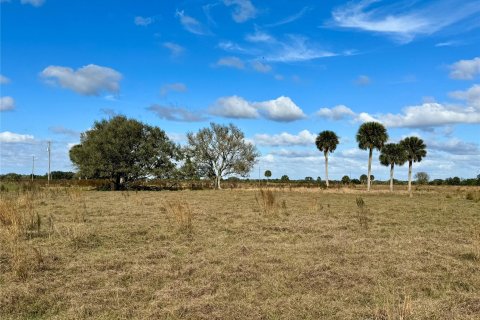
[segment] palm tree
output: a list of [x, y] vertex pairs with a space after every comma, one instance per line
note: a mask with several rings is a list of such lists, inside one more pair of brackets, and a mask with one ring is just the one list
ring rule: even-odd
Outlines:
[[411, 184], [412, 166], [413, 162], [421, 162], [422, 158], [427, 155], [426, 146], [422, 139], [417, 137], [413, 136], [412, 137], [408, 137], [402, 140], [400, 143], [406, 151], [407, 159], [409, 163], [408, 182], [408, 190], [411, 197], [412, 195], [411, 188]]
[[390, 191], [393, 192], [393, 183], [394, 165], [402, 165], [406, 162], [407, 158], [406, 152], [404, 148], [401, 144], [389, 143], [382, 147], [380, 156], [379, 157], [380, 163], [385, 166], [390, 166]]
[[367, 189], [369, 192], [371, 185], [371, 166], [373, 150], [374, 149], [380, 150], [388, 139], [388, 134], [386, 129], [381, 123], [375, 122], [364, 122], [360, 127], [357, 133], [356, 138], [360, 149], [365, 150], [369, 150], [368, 170], [367, 181]]
[[315, 143], [319, 151], [323, 151], [325, 159], [325, 177], [326, 183], [327, 189], [329, 185], [328, 172], [328, 154], [333, 152], [336, 148], [339, 143], [338, 136], [332, 131], [326, 130], [319, 133], [316, 139]]

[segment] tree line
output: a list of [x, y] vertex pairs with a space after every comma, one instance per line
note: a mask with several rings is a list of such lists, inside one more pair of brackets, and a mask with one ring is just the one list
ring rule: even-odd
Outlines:
[[[405, 138], [398, 143], [386, 143], [389, 137], [386, 129], [381, 123], [375, 122], [365, 122], [360, 126], [356, 135], [356, 140], [360, 149], [369, 151], [368, 161], [367, 188], [368, 192], [371, 187], [371, 169], [373, 153], [375, 149], [380, 151], [379, 161], [382, 165], [390, 167], [390, 191], [393, 192], [394, 170], [395, 165], [400, 166], [408, 162], [408, 191], [411, 196], [412, 169], [413, 163], [421, 161], [427, 155], [426, 146], [422, 139], [414, 136]], [[316, 139], [315, 143], [319, 151], [324, 152], [325, 162], [325, 174], [327, 188], [329, 184], [328, 175], [328, 154], [334, 152], [340, 140], [334, 131], [326, 130], [319, 133]]]
[[[72, 147], [69, 152], [70, 159], [76, 169], [76, 173], [56, 171], [52, 172], [52, 179], [70, 179], [74, 177], [93, 179], [108, 179], [113, 190], [123, 189], [128, 183], [144, 179], [194, 180], [203, 178], [213, 180], [215, 188], [220, 189], [222, 179], [230, 177], [248, 177], [260, 154], [254, 145], [246, 140], [243, 132], [233, 124], [223, 125], [212, 123], [207, 127], [187, 134], [187, 142], [185, 146], [174, 143], [162, 129], [121, 115], [95, 122], [91, 129], [81, 134], [80, 143]], [[342, 177], [342, 183], [365, 183], [369, 191], [373, 177], [371, 169], [373, 150], [380, 150], [379, 160], [382, 165], [390, 167], [390, 188], [393, 192], [394, 167], [408, 163], [408, 189], [411, 193], [412, 173], [413, 163], [420, 162], [427, 154], [425, 142], [417, 137], [408, 137], [397, 143], [387, 143], [388, 135], [386, 128], [378, 122], [366, 122], [360, 126], [356, 135], [359, 149], [368, 150], [368, 173], [357, 179], [351, 179], [347, 176]], [[323, 152], [325, 159], [325, 185], [329, 187], [328, 170], [328, 155], [335, 151], [340, 141], [335, 132], [326, 130], [319, 133], [314, 142], [319, 151]], [[465, 181], [455, 177], [442, 181], [435, 179], [434, 184], [461, 184]], [[1, 180], [14, 180], [21, 178], [15, 174], [0, 175]], [[291, 181], [286, 174], [278, 181], [285, 182]], [[268, 170], [264, 173], [267, 179], [271, 178], [272, 172]], [[305, 181], [314, 182], [311, 178]], [[317, 177], [317, 182], [322, 181]]]

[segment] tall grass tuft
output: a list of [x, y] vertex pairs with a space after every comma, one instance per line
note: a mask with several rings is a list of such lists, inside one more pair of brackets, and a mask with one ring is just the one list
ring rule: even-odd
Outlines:
[[[260, 189], [259, 193], [255, 193], [255, 199], [260, 208], [261, 212], [266, 215], [270, 215], [278, 213], [278, 207], [275, 193], [273, 191], [269, 190]], [[282, 203], [285, 208], [286, 210], [286, 203]]]
[[193, 232], [193, 224], [192, 220], [193, 216], [192, 211], [189, 205], [186, 201], [175, 201], [177, 202], [170, 201], [165, 202], [165, 208], [167, 212], [170, 216], [173, 216], [176, 222], [178, 227], [178, 231], [183, 233], [190, 234]]
[[368, 229], [368, 224], [369, 220], [368, 215], [368, 210], [364, 201], [362, 197], [358, 197], [356, 198], [357, 212], [357, 217], [359, 225], [364, 229]]

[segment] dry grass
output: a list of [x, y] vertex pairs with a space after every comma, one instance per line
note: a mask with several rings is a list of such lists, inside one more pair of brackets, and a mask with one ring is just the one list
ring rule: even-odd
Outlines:
[[[41, 191], [5, 192], [1, 194], [0, 210], [0, 319], [7, 319], [356, 319], [480, 319], [480, 202], [469, 200], [468, 193], [478, 189], [436, 188], [418, 190], [411, 200], [406, 193], [389, 194], [385, 192], [298, 190], [243, 190], [160, 192], [101, 192], [60, 188]], [[37, 214], [41, 224], [35, 224]]]

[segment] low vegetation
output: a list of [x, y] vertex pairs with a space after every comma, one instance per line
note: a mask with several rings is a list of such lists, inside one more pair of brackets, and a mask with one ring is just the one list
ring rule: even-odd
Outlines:
[[478, 319], [480, 315], [480, 190], [475, 187], [431, 187], [425, 186], [411, 200], [405, 190], [389, 193], [388, 187], [368, 193], [349, 188], [331, 189], [254, 189], [163, 192], [103, 192], [71, 187], [32, 188], [0, 193], [0, 319], [242, 319]]

